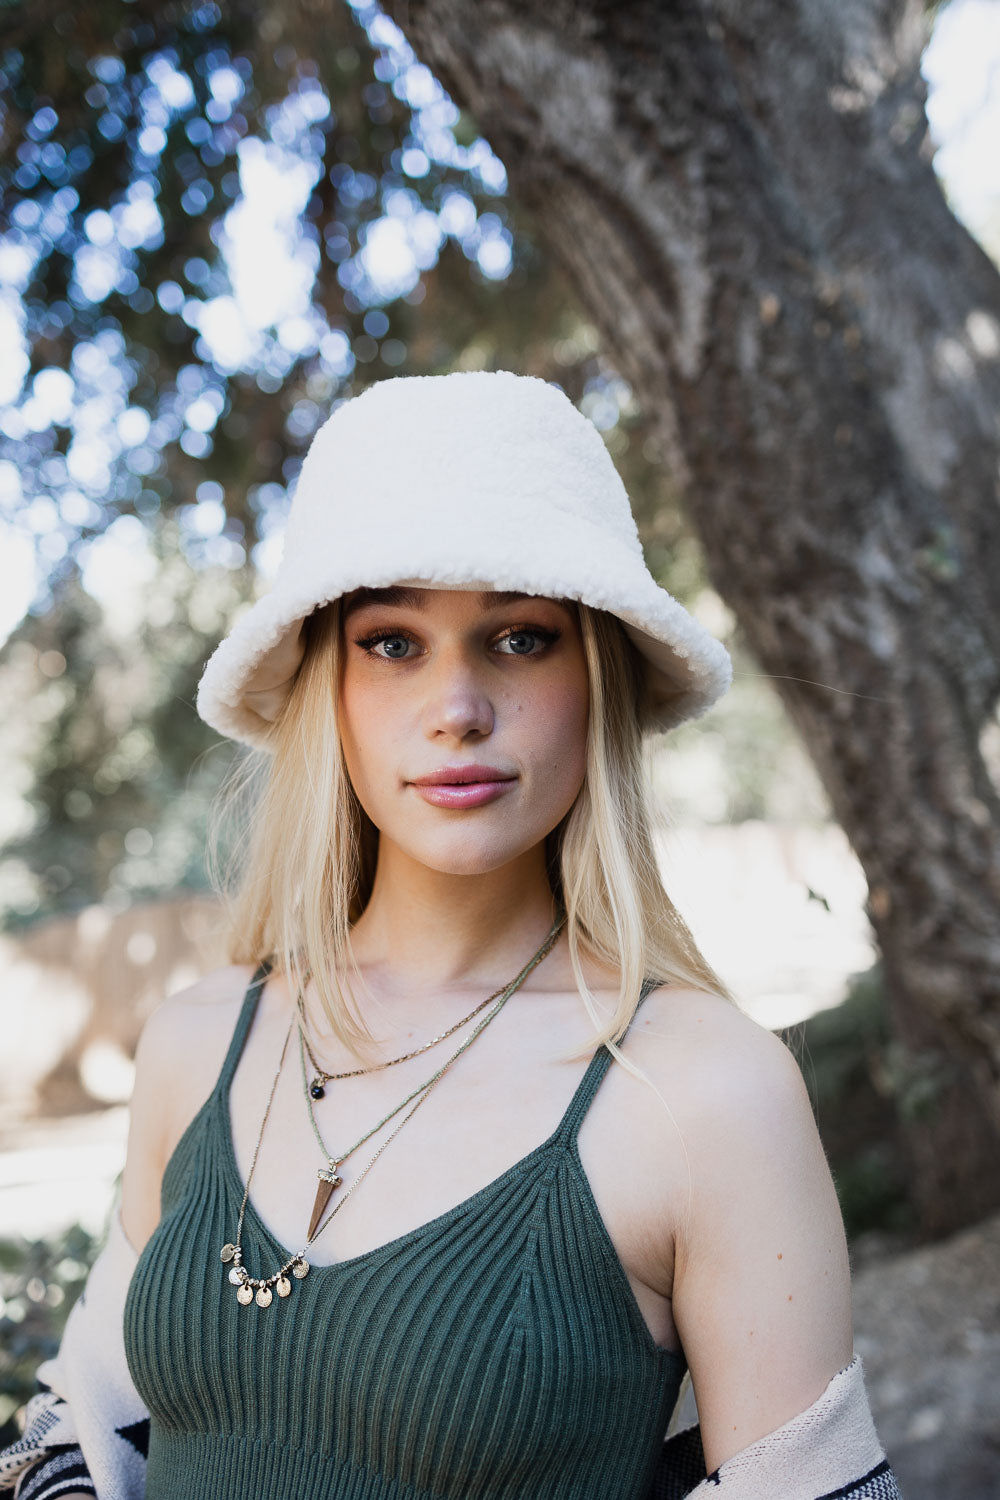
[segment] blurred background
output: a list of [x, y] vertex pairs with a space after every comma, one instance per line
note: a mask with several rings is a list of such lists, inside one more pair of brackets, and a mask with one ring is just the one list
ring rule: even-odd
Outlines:
[[158, 1000], [224, 960], [204, 854], [210, 800], [239, 751], [203, 726], [192, 706], [200, 670], [220, 637], [274, 575], [288, 498], [309, 439], [335, 403], [385, 376], [505, 367], [557, 381], [600, 429], [628, 487], [652, 571], [733, 653], [734, 688], [708, 716], [658, 741], [651, 756], [664, 880], [707, 955], [752, 1013], [785, 1036], [801, 1061], [842, 1202], [854, 1262], [857, 1335], [880, 1433], [908, 1500], [1000, 1494], [1000, 930], [997, 493], [1000, 434], [1000, 4], [993, 0], [841, 7], [821, 0], [716, 7], [627, 4], [597, 22], [588, 7], [402, 3], [384, 10], [365, 0], [278, 4], [37, 0], [0, 9], [0, 1268], [0, 1444], [16, 1435], [16, 1417], [100, 1246], [124, 1152], [135, 1040]]

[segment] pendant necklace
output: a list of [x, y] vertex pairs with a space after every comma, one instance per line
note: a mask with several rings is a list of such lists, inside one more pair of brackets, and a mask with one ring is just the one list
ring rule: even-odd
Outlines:
[[[383, 1145], [382, 1150], [407, 1120], [443, 1075], [497, 1014], [519, 985], [516, 983], [500, 993], [500, 997], [492, 1009], [442, 1067], [430, 1078], [416, 1088], [389, 1114], [368, 1131], [346, 1151], [336, 1156], [331, 1156], [320, 1133], [306, 1076], [305, 1057], [305, 1044], [300, 1025], [300, 1047], [303, 1085], [311, 1126], [328, 1165], [317, 1170], [318, 1185], [308, 1231], [310, 1241], [333, 1193], [343, 1182], [338, 1169], [357, 1149], [410, 1102], [416, 1098], [417, 1103]], [[360, 1176], [339, 1202], [343, 1203], [360, 1180]], [[367, 1166], [374, 1162], [374, 1156]]]
[[[289, 1297], [292, 1287], [290, 1276], [302, 1280], [309, 1272], [307, 1252], [394, 1138], [447, 1071], [489, 1024], [554, 944], [566, 920], [564, 912], [557, 919], [544, 943], [518, 976], [500, 994], [492, 1008], [446, 1062], [439, 1069], [341, 1155], [331, 1157], [318, 1130], [305, 1068], [305, 1043], [300, 1016], [301, 994], [287, 1031], [268, 1098], [241, 1203], [235, 1241], [226, 1243], [219, 1254], [241, 1305], [255, 1304], [264, 1309], [273, 1301], [272, 1287], [281, 1299]], [[318, 1171], [319, 1184], [305, 1245], [267, 1278], [252, 1277], [243, 1265], [242, 1232], [254, 1170], [293, 1028], [298, 1021], [304, 1090], [312, 1126], [328, 1165]], [[321, 1218], [332, 1194], [343, 1183], [337, 1168], [375, 1133], [409, 1105], [413, 1105], [364, 1166], [357, 1177], [326, 1217]], [[406, 1059], [400, 1058], [359, 1072], [375, 1071]], [[441, 1040], [443, 1036], [419, 1049], [418, 1053]]]

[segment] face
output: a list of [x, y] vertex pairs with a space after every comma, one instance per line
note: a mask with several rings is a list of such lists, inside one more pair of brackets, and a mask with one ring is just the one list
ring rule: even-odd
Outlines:
[[[388, 839], [414, 859], [444, 873], [466, 874], [496, 869], [537, 846], [571, 808], [585, 777], [589, 689], [585, 658], [574, 603], [533, 596], [407, 587], [357, 591], [343, 600], [340, 714], [344, 759], [360, 802], [380, 833], [380, 852]], [[417, 786], [418, 779], [471, 767], [483, 768], [472, 785]]]

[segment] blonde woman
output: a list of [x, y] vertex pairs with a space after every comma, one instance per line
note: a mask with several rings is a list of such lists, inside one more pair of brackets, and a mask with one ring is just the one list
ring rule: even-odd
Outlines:
[[[163, 1002], [141, 1037], [120, 1212], [15, 1456], [22, 1494], [146, 1495], [149, 1500], [639, 1500], [688, 1494], [783, 1497], [899, 1495], [873, 1428], [852, 1337], [848, 1256], [836, 1196], [798, 1066], [780, 1041], [743, 1014], [699, 951], [658, 877], [647, 804], [643, 737], [706, 711], [730, 682], [728, 654], [647, 573], [627, 498], [599, 434], [555, 385], [506, 372], [388, 379], [339, 407], [318, 433], [302, 468], [275, 586], [238, 620], [206, 666], [198, 710], [220, 732], [253, 747], [226, 800], [241, 829], [227, 902], [231, 964]], [[700, 1424], [663, 1442], [686, 1373], [693, 1383]]]

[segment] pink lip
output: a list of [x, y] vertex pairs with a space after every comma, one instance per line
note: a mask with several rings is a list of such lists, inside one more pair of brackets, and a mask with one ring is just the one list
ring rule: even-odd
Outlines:
[[468, 763], [464, 764], [447, 765], [412, 780], [415, 785], [443, 784], [450, 785], [504, 781], [513, 779], [513, 773], [506, 773], [497, 768], [479, 763]]
[[455, 808], [475, 807], [496, 799], [504, 793], [513, 783], [513, 778], [502, 780], [471, 782], [463, 784], [413, 783], [415, 791], [428, 802], [437, 806]]
[[442, 767], [412, 781], [413, 788], [428, 802], [436, 806], [456, 808], [475, 807], [496, 799], [517, 778], [511, 773], [506, 773], [494, 767], [476, 763], [469, 763]]

